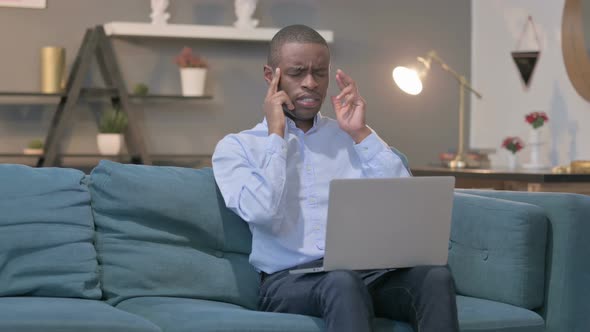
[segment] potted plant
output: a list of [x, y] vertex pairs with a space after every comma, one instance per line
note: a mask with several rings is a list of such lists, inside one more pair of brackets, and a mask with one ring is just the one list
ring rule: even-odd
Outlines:
[[126, 130], [128, 121], [125, 113], [117, 109], [111, 109], [101, 115], [99, 126], [99, 133], [97, 136], [97, 141], [99, 152], [103, 155], [118, 155], [121, 149], [123, 141], [123, 132]]
[[134, 86], [133, 90], [133, 94], [139, 96], [145, 96], [148, 94], [149, 90], [149, 88], [146, 84], [142, 83], [138, 83]]
[[546, 113], [544, 112], [531, 112], [525, 116], [525, 121], [533, 127], [533, 129], [537, 129], [543, 126], [545, 122], [547, 122], [549, 119]]
[[207, 64], [203, 58], [193, 53], [193, 50], [189, 47], [184, 47], [180, 53], [175, 57], [175, 63], [179, 66], [181, 79], [182, 91], [182, 96], [202, 96], [204, 93], [204, 89], [207, 70]]
[[509, 136], [504, 139], [501, 146], [511, 152], [508, 156], [508, 168], [512, 170], [517, 168], [517, 153], [524, 148], [524, 143], [519, 137], [515, 137]]
[[42, 140], [38, 139], [34, 139], [28, 143], [27, 148], [24, 149], [23, 153], [26, 155], [39, 155], [43, 154], [44, 144]]

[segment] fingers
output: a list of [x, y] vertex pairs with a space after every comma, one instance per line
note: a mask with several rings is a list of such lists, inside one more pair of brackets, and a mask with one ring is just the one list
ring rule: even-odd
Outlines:
[[277, 93], [278, 89], [278, 86], [280, 78], [280, 68], [277, 67], [274, 72], [273, 77], [269, 85], [269, 88], [267, 93], [267, 97], [270, 97]]
[[342, 70], [338, 69], [336, 75], [336, 79], [337, 83], [341, 90], [341, 91], [336, 98], [343, 106], [348, 105], [355, 101], [360, 97], [354, 81], [351, 77], [345, 74]]
[[337, 97], [335, 98], [339, 99], [343, 98], [345, 96], [353, 94], [356, 91], [353, 91], [354, 86], [350, 85], [346, 87], [337, 95]]
[[287, 94], [283, 91], [279, 91], [280, 73], [280, 68], [277, 67], [274, 71], [271, 81], [270, 80], [267, 95], [265, 101], [265, 105], [269, 105], [270, 109], [265, 106], [265, 110], [269, 110], [274, 109], [277, 111], [282, 110], [284, 104], [289, 110], [294, 110], [295, 106]]
[[353, 94], [349, 94], [345, 96], [343, 102], [342, 100], [343, 105], [352, 105], [356, 100], [356, 96], [351, 95]]
[[292, 111], [295, 107], [293, 103], [287, 94], [283, 91], [280, 91], [266, 99], [268, 100], [265, 101], [271, 105], [286, 105]]
[[340, 100], [338, 100], [336, 96], [332, 96], [331, 99], [332, 105], [335, 112], [337, 116], [338, 116], [342, 107]]
[[340, 89], [344, 89], [346, 87], [351, 85], [355, 85], [353, 79], [342, 71], [341, 69], [338, 69], [336, 73], [336, 80], [338, 85]]
[[278, 102], [280, 102], [280, 104], [285, 104], [288, 108], [290, 110], [294, 110], [295, 108], [295, 107], [291, 100], [288, 96], [284, 91], [280, 91], [277, 95]]

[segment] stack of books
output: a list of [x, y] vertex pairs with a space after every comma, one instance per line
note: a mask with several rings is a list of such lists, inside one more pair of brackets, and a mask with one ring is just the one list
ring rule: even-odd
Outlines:
[[[466, 152], [466, 156], [467, 168], [481, 168], [483, 169], [491, 167], [491, 163], [488, 155], [496, 152], [496, 149], [472, 149]], [[443, 167], [449, 167], [449, 162], [455, 158], [456, 154], [455, 150], [450, 150], [447, 152], [440, 153], [439, 158], [440, 162]]]

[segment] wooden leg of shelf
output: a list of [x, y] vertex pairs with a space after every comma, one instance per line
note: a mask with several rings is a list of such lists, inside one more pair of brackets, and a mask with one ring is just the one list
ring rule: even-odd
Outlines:
[[92, 30], [88, 30], [85, 35], [84, 39], [77, 56], [72, 70], [69, 76], [66, 88], [67, 93], [67, 97], [62, 97], [54, 115], [48, 134], [45, 141], [46, 144], [43, 157], [39, 159], [38, 166], [55, 166], [60, 152], [60, 143], [64, 135], [70, 126], [71, 121], [74, 117], [75, 109], [82, 88], [82, 84], [86, 73], [90, 67], [92, 56], [96, 49], [98, 40], [96, 34], [92, 33]]
[[99, 66], [101, 66], [101, 72], [107, 77], [106, 81], [110, 83], [118, 91], [117, 95], [120, 106], [120, 110], [126, 113], [128, 118], [128, 124], [126, 132], [124, 134], [128, 150], [132, 157], [141, 159], [140, 163], [147, 164], [153, 164], [147, 151], [145, 143], [141, 134], [141, 130], [139, 124], [139, 116], [132, 108], [124, 81], [120, 70], [117, 64], [112, 46], [102, 26], [96, 26], [95, 31], [99, 39], [98, 52]]

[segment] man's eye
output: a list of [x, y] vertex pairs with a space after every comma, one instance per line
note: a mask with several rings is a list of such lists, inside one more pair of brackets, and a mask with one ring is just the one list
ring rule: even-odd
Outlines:
[[319, 77], [324, 77], [328, 74], [327, 73], [326, 71], [319, 71], [315, 72], [315, 75]]

